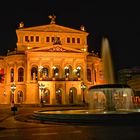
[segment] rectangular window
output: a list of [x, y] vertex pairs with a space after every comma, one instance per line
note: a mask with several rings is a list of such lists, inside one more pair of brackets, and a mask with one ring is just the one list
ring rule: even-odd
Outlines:
[[60, 37], [56, 37], [58, 41], [59, 39], [60, 41]]
[[31, 36], [30, 39], [31, 42], [35, 41], [34, 40], [34, 36]]
[[29, 42], [29, 40], [28, 36], [25, 36], [25, 41], [28, 42]]
[[46, 42], [50, 42], [50, 38], [48, 37], [46, 37]]
[[77, 38], [77, 43], [80, 43], [80, 38]]
[[54, 42], [54, 38], [53, 36], [51, 41]]
[[68, 36], [67, 41], [67, 43], [70, 43], [70, 38]]
[[36, 36], [36, 42], [39, 42], [39, 36]]
[[75, 38], [72, 38], [72, 43], [75, 43]]

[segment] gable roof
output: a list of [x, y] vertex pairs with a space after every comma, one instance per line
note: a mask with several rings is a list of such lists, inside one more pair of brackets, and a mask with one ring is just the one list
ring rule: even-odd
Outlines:
[[44, 32], [53, 32], [68, 33], [75, 33], [88, 35], [88, 33], [84, 31], [79, 30], [70, 28], [69, 27], [65, 27], [60, 25], [54, 24], [49, 24], [47, 25], [38, 26], [30, 27], [25, 28], [25, 27], [17, 29], [19, 31], [29, 31]]

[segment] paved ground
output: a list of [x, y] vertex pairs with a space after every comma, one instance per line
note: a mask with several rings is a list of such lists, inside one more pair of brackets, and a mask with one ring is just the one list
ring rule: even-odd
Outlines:
[[[32, 114], [36, 111], [47, 110], [45, 111], [52, 110], [59, 110], [76, 109], [86, 109], [86, 107], [82, 106], [47, 106], [43, 107], [27, 105], [22, 105], [18, 106], [18, 109], [15, 114], [11, 111], [11, 107], [8, 105], [0, 105], [0, 128], [6, 127], [3, 125], [8, 125], [3, 123], [6, 122], [7, 119], [12, 119], [16, 121], [16, 120], [20, 122], [24, 122], [39, 123], [41, 124], [46, 123], [56, 123], [55, 118], [54, 121], [47, 122], [49, 121], [44, 120], [38, 120], [33, 118]], [[123, 116], [118, 114], [118, 116], [114, 115], [116, 116], [111, 115], [107, 116], [105, 114], [105, 117], [99, 116], [95, 114], [94, 117], [94, 119], [92, 115], [91, 122], [88, 117], [87, 120], [84, 119], [85, 122], [87, 122], [88, 125], [93, 122], [94, 125], [100, 122], [100, 120], [102, 124], [106, 125], [105, 123], [107, 122], [108, 126], [110, 124], [128, 124], [132, 124], [139, 125], [140, 123], [140, 118], [139, 120], [140, 114], [136, 114], [131, 117], [131, 113], [129, 116]], [[68, 123], [72, 123], [71, 121], [67, 121], [67, 118], [65, 122], [65, 123], [70, 122]], [[61, 123], [65, 121], [63, 120], [62, 120]], [[80, 123], [84, 122], [82, 121], [83, 122], [78, 122]], [[10, 124], [10, 121], [9, 122]]]
[[102, 140], [106, 139], [111, 140], [126, 140], [124, 139], [131, 140], [138, 140], [140, 137], [140, 125], [121, 125], [123, 124], [117, 125], [110, 125], [106, 124], [98, 125], [70, 125], [72, 124], [65, 125], [61, 124], [63, 125], [52, 124], [54, 125], [49, 124], [45, 124], [33, 122], [34, 123], [27, 123], [20, 121], [16, 121], [15, 118], [16, 117], [22, 116], [22, 121], [23, 119], [27, 120], [27, 114], [31, 114], [36, 110], [51, 110], [73, 108], [77, 109], [76, 108], [78, 107], [66, 107], [68, 106], [62, 107], [45, 107], [41, 108], [36, 106], [24, 106], [18, 107], [18, 110], [14, 116], [11, 110], [10, 106], [8, 106], [0, 105], [0, 139], [5, 140], [13, 139], [16, 140], [23, 140], [30, 140], [34, 139], [39, 140], [76, 140], [74, 139], [81, 140]]
[[[25, 105], [21, 105], [17, 107], [17, 111], [16, 112], [14, 116], [14, 114], [11, 110], [11, 109], [10, 105], [0, 105], [0, 122], [2, 122], [6, 119], [13, 116], [13, 118], [17, 118], [17, 120], [22, 121], [36, 122], [40, 122], [36, 120], [31, 120], [26, 116], [30, 115], [34, 113], [34, 111], [45, 110], [58, 110], [73, 109], [77, 109], [81, 108], [81, 109], [85, 107], [79, 106], [51, 106], [41, 107], [37, 106]], [[0, 126], [1, 128], [1, 124]]]

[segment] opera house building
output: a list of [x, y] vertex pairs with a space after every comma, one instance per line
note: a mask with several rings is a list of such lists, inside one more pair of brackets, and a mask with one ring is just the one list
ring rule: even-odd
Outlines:
[[56, 24], [54, 17], [50, 17], [51, 19], [50, 23], [46, 25], [37, 26], [33, 27], [25, 27], [23, 23], [19, 23], [19, 27], [16, 31], [17, 38], [16, 47], [13, 51], [8, 51], [6, 56], [0, 56], [0, 104], [10, 104], [11, 102], [12, 95], [14, 95], [14, 100], [15, 104], [40, 104], [40, 102], [47, 105], [64, 104], [81, 104], [88, 101], [88, 88], [94, 85], [100, 84], [104, 83], [104, 80], [102, 68], [102, 63], [101, 59], [97, 54], [88, 52], [88, 47], [87, 40], [88, 34], [82, 25], [80, 29], [74, 29]]

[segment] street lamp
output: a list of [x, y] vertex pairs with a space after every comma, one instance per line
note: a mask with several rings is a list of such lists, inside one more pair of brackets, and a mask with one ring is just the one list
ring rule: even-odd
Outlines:
[[17, 110], [14, 103], [14, 92], [16, 89], [16, 85], [13, 83], [11, 86], [11, 94], [12, 92], [11, 101], [11, 109], [14, 113], [14, 115], [16, 110]]
[[82, 81], [81, 87], [83, 95], [83, 103], [85, 103], [85, 97], [84, 92], [86, 88], [86, 86]]
[[11, 106], [14, 107], [14, 91], [16, 90], [16, 86], [14, 82], [11, 86], [12, 99], [11, 100]]
[[41, 83], [39, 86], [39, 88], [41, 92], [41, 97], [40, 102], [41, 108], [43, 106], [43, 102], [42, 93], [44, 91], [45, 87], [45, 85]]

